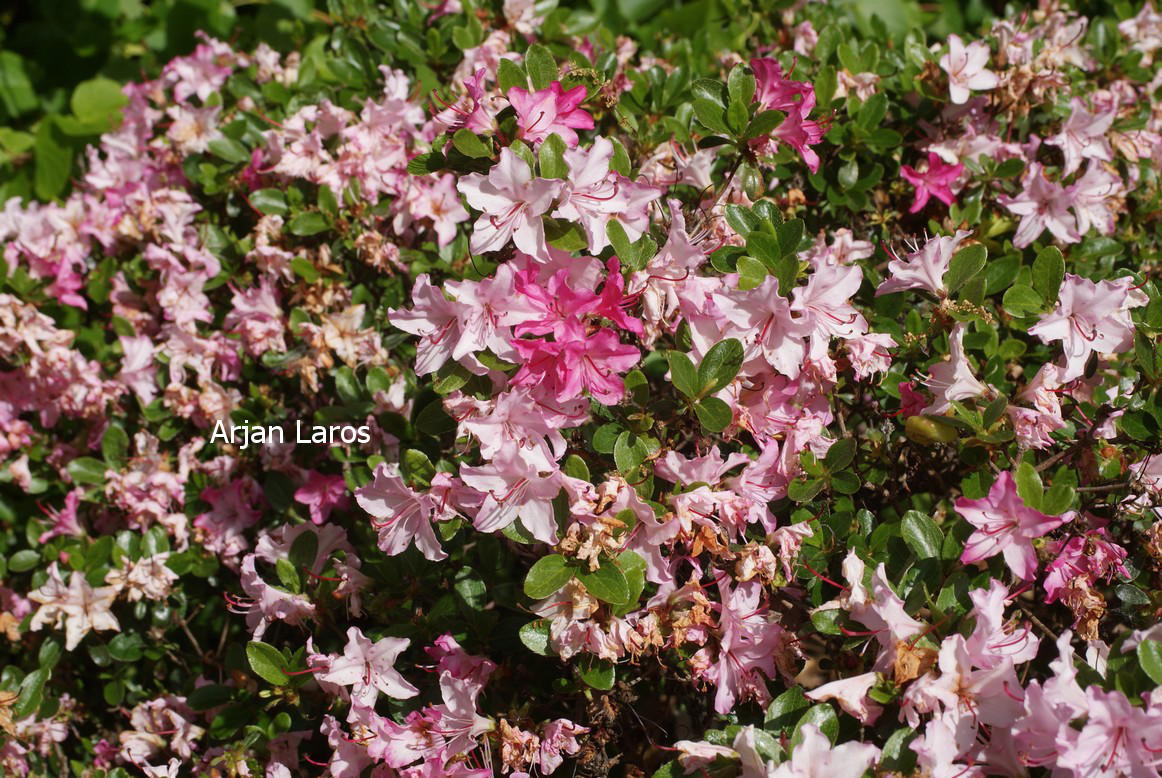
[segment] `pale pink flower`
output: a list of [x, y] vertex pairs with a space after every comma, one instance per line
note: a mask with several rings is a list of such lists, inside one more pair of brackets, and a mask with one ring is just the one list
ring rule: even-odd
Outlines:
[[1106, 135], [1117, 115], [1114, 110], [1093, 112], [1088, 111], [1084, 99], [1075, 96], [1071, 101], [1071, 113], [1058, 134], [1046, 138], [1044, 142], [1060, 148], [1064, 155], [1063, 177], [1071, 174], [1080, 168], [1083, 159], [1112, 161], [1113, 157], [1112, 149]]
[[557, 180], [534, 178], [528, 164], [507, 147], [500, 151], [499, 160], [486, 176], [474, 173], [461, 177], [456, 185], [472, 207], [482, 212], [474, 226], [471, 247], [474, 252], [489, 252], [502, 250], [511, 239], [520, 250], [543, 261], [550, 260], [540, 216], [548, 211], [565, 186], [565, 182]]
[[396, 470], [381, 462], [375, 470], [372, 482], [356, 490], [356, 502], [373, 517], [372, 526], [377, 530], [379, 548], [390, 556], [401, 554], [413, 541], [426, 558], [432, 561], [439, 561], [447, 558], [447, 554], [443, 551], [433, 529], [432, 518], [437, 506], [429, 494], [415, 492], [406, 485]]
[[1059, 292], [1057, 305], [1054, 311], [1042, 317], [1028, 332], [1046, 343], [1061, 340], [1066, 360], [1065, 373], [1059, 378], [1064, 383], [1082, 376], [1091, 353], [1110, 353], [1126, 351], [1133, 347], [1134, 327], [1125, 311], [1135, 305], [1126, 286], [1112, 281], [1094, 282], [1073, 274], [1066, 274]]
[[486, 495], [473, 523], [478, 530], [491, 533], [502, 530], [519, 518], [523, 526], [538, 540], [548, 543], [557, 543], [557, 527], [552, 502], [561, 489], [561, 474], [559, 470], [541, 471], [515, 454], [506, 452], [491, 462], [478, 467], [461, 466], [461, 477], [464, 483]]
[[777, 279], [769, 274], [760, 286], [746, 291], [728, 290], [713, 295], [714, 302], [733, 327], [728, 333], [740, 338], [748, 352], [748, 358], [761, 357], [774, 369], [792, 379], [798, 377], [807, 351], [804, 338], [810, 331], [807, 323], [792, 317], [790, 303], [780, 292]]
[[954, 236], [937, 236], [926, 241], [922, 248], [913, 246], [913, 251], [905, 255], [905, 260], [892, 253], [893, 259], [888, 265], [889, 278], [880, 284], [876, 291], [876, 296], [912, 289], [921, 289], [942, 297], [947, 295], [944, 278], [953, 257], [963, 241], [971, 235], [970, 231], [958, 230]]
[[1019, 249], [1028, 246], [1047, 229], [1058, 239], [1066, 243], [1075, 243], [1081, 240], [1075, 217], [1069, 213], [1075, 198], [1071, 192], [1046, 177], [1040, 164], [1035, 162], [1030, 164], [1022, 181], [1023, 191], [1015, 197], [1000, 194], [996, 200], [1021, 218], [1012, 242]]
[[1010, 472], [1006, 471], [1000, 474], [985, 498], [972, 500], [962, 497], [955, 501], [956, 511], [977, 528], [967, 541], [960, 560], [966, 564], [980, 561], [1001, 553], [1010, 569], [1022, 580], [1031, 580], [1035, 577], [1038, 561], [1032, 540], [1042, 536], [1074, 518], [1072, 512], [1059, 516], [1048, 516], [1026, 505], [1017, 493], [1016, 484]]
[[948, 39], [948, 52], [940, 58], [939, 65], [948, 75], [951, 102], [962, 105], [969, 99], [970, 90], [985, 91], [995, 88], [999, 83], [999, 78], [995, 73], [987, 69], [990, 53], [988, 45], [980, 41], [975, 41], [965, 46], [959, 35], [951, 34]]
[[879, 749], [872, 744], [851, 742], [833, 747], [827, 736], [815, 724], [807, 723], [799, 730], [803, 740], [792, 751], [789, 759], [766, 773], [767, 778], [861, 778], [879, 756]]
[[35, 632], [47, 625], [57, 628], [64, 627], [66, 635], [66, 650], [73, 651], [90, 631], [120, 631], [120, 624], [110, 609], [119, 592], [117, 588], [111, 586], [94, 588], [88, 584], [84, 575], [78, 571], [72, 571], [67, 588], [54, 561], [48, 568], [49, 577], [45, 584], [28, 595], [29, 600], [38, 603], [40, 607], [32, 618], [30, 629]]
[[868, 692], [879, 680], [878, 674], [872, 671], [855, 676], [840, 679], [820, 686], [806, 693], [806, 697], [819, 703], [834, 699], [842, 709], [865, 725], [873, 725], [883, 708], [868, 697]]
[[413, 308], [409, 309], [388, 309], [388, 319], [393, 326], [420, 338], [414, 368], [417, 375], [423, 376], [437, 371], [450, 358], [461, 337], [457, 307], [443, 295], [440, 289], [432, 286], [428, 274], [421, 274], [416, 278], [412, 293]]
[[364, 705], [373, 706], [379, 694], [383, 693], [394, 699], [409, 699], [420, 692], [395, 669], [395, 663], [399, 656], [410, 644], [409, 639], [385, 637], [373, 643], [356, 627], [350, 627], [347, 632], [348, 640], [342, 656], [331, 658], [328, 669], [317, 674], [318, 679], [340, 686], [351, 687], [352, 699]]
[[987, 394], [990, 389], [975, 378], [970, 364], [963, 350], [964, 323], [957, 323], [949, 335], [950, 351], [949, 360], [936, 363], [929, 370], [929, 377], [923, 383], [935, 395], [933, 403], [923, 410], [924, 414], [935, 415], [942, 414], [951, 407], [951, 402], [973, 398]]

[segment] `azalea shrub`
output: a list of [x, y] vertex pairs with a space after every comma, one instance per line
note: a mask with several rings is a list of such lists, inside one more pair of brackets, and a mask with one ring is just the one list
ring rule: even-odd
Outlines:
[[585, 3], [519, 0], [273, 2], [247, 17], [202, 2], [197, 35], [173, 35], [183, 3], [81, 5], [119, 23], [98, 76], [83, 79], [4, 50], [0, 334], [0, 766], [10, 776], [679, 776], [1150, 776], [1162, 765], [1162, 356], [1161, 352], [1162, 15], [1148, 2], [1020, 5], [639, 0]]

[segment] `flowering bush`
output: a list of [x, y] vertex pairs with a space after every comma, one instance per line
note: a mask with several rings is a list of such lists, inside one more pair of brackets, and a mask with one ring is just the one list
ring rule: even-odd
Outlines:
[[1162, 759], [1162, 353], [1162, 289], [1156, 280], [1162, 208], [1162, 15], [1149, 4], [1084, 15], [1053, 2], [994, 16], [976, 3], [934, 19], [908, 0], [881, 4], [623, 1], [597, 4], [335, 1], [280, 18], [278, 41], [240, 48], [203, 32], [194, 48], [133, 83], [82, 80], [67, 102], [15, 104], [11, 77], [0, 96], [24, 124], [6, 128], [0, 286], [0, 612], [6, 666], [0, 674], [0, 761], [5, 775], [531, 776], [1157, 775]]

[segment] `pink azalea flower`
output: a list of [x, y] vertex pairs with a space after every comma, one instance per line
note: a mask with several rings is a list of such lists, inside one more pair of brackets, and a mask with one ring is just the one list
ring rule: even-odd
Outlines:
[[876, 296], [912, 289], [922, 289], [943, 298], [947, 293], [943, 279], [949, 267], [953, 256], [963, 241], [972, 234], [968, 231], [958, 230], [954, 236], [938, 236], [926, 241], [923, 247], [916, 247], [902, 259], [892, 252], [893, 260], [888, 263], [889, 278], [880, 284], [876, 291]]
[[816, 103], [814, 87], [810, 83], [792, 80], [783, 75], [780, 64], [772, 58], [755, 58], [750, 64], [756, 78], [756, 93], [754, 98], [762, 110], [776, 110], [785, 113], [784, 121], [770, 133], [770, 138], [790, 145], [798, 151], [812, 173], [817, 172], [820, 162], [818, 155], [809, 147], [820, 143], [826, 131], [819, 123], [807, 120]]
[[510, 381], [513, 386], [542, 386], [560, 402], [565, 402], [582, 396], [583, 391], [606, 405], [618, 404], [624, 395], [624, 384], [619, 374], [631, 369], [640, 359], [638, 348], [620, 343], [616, 333], [606, 328], [599, 328], [591, 335], [586, 335], [586, 328], [576, 318], [571, 318], [562, 325], [553, 343], [542, 339], [513, 341], [513, 346], [525, 362], [521, 369]]
[[925, 207], [932, 196], [949, 206], [955, 204], [956, 200], [951, 188], [963, 170], [963, 164], [949, 165], [942, 160], [939, 155], [929, 151], [927, 168], [921, 173], [909, 165], [901, 166], [900, 176], [916, 187], [915, 200], [910, 209], [910, 213], [917, 213]]
[[809, 328], [810, 356], [816, 360], [826, 356], [832, 338], [854, 338], [866, 332], [868, 328], [867, 320], [851, 304], [850, 300], [856, 294], [863, 280], [862, 268], [835, 264], [818, 268], [810, 276], [806, 285], [798, 286], [793, 290], [791, 311], [799, 316], [804, 327]]
[[1045, 176], [1041, 165], [1035, 162], [1030, 164], [1022, 183], [1024, 190], [1015, 197], [1000, 194], [996, 200], [1015, 214], [1022, 216], [1012, 243], [1019, 249], [1032, 244], [1046, 228], [1057, 238], [1066, 243], [1075, 243], [1081, 240], [1075, 217], [1068, 212], [1074, 203], [1074, 196], [1059, 184], [1048, 180]]
[[806, 693], [806, 697], [819, 703], [834, 699], [842, 709], [865, 725], [873, 725], [883, 708], [869, 699], [868, 693], [879, 680], [878, 674], [872, 671], [855, 676], [840, 679], [820, 686]]
[[392, 325], [420, 338], [417, 348], [415, 371], [420, 376], [435, 372], [452, 356], [453, 350], [460, 339], [458, 308], [442, 294], [441, 290], [431, 285], [428, 274], [420, 274], [416, 279], [412, 292], [413, 307], [409, 309], [389, 309], [388, 318]]
[[53, 527], [39, 535], [37, 543], [43, 545], [56, 536], [84, 536], [84, 531], [78, 521], [77, 512], [84, 490], [78, 487], [66, 494], [64, 507], [59, 510], [41, 508], [53, 521]]
[[1039, 562], [1031, 540], [1042, 536], [1072, 519], [1071, 513], [1060, 516], [1048, 516], [1027, 506], [1019, 496], [1011, 473], [1006, 471], [1001, 473], [985, 498], [973, 500], [962, 497], [955, 501], [956, 511], [977, 528], [967, 541], [960, 560], [965, 563], [974, 563], [1001, 553], [1010, 569], [1022, 580], [1033, 580]]
[[1072, 771], [1074, 776], [1127, 776], [1156, 774], [1159, 750], [1162, 746], [1162, 731], [1156, 706], [1149, 709], [1132, 705], [1125, 695], [1117, 691], [1108, 692], [1090, 685], [1087, 689], [1087, 719], [1080, 732], [1065, 727], [1058, 735], [1056, 744], [1060, 755], [1056, 761], [1059, 769]]
[[597, 137], [588, 151], [583, 151], [579, 148], [566, 150], [564, 157], [569, 166], [568, 183], [565, 195], [553, 216], [580, 223], [588, 238], [590, 253], [597, 255], [608, 245], [607, 226], [611, 218], [624, 212], [628, 206], [626, 194], [622, 192], [619, 177], [610, 174], [609, 165], [613, 155], [613, 144], [605, 137]]
[[458, 224], [467, 220], [470, 216], [463, 206], [456, 192], [456, 177], [449, 172], [437, 178], [423, 177], [413, 179], [413, 186], [418, 187], [419, 193], [409, 198], [410, 214], [415, 219], [429, 219], [437, 236], [438, 246], [442, 248], [450, 244], [456, 235]]
[[1099, 162], [1091, 161], [1084, 174], [1067, 188], [1067, 193], [1072, 199], [1072, 208], [1077, 220], [1077, 230], [1080, 235], [1086, 235], [1092, 226], [1102, 235], [1109, 235], [1114, 232], [1116, 219], [1115, 208], [1119, 208], [1120, 199], [1125, 193], [1125, 189], [1120, 178]]
[[987, 394], [989, 389], [974, 377], [970, 363], [963, 351], [964, 323], [957, 323], [949, 336], [950, 350], [950, 360], [937, 363], [929, 369], [929, 377], [923, 383], [935, 396], [934, 402], [922, 411], [926, 414], [933, 415], [941, 414], [951, 408], [951, 402], [964, 400]]
[[1099, 528], [1062, 540], [1049, 541], [1045, 548], [1052, 560], [1047, 566], [1043, 583], [1046, 593], [1046, 602], [1051, 603], [1057, 600], [1069, 582], [1075, 578], [1081, 577], [1092, 586], [1099, 580], [1111, 581], [1118, 576], [1128, 579], [1130, 575], [1124, 564], [1128, 556], [1127, 550], [1111, 540], [1106, 528]]
[[969, 98], [970, 90], [985, 91], [995, 88], [999, 83], [998, 75], [986, 68], [989, 61], [990, 53], [988, 45], [979, 41], [975, 41], [965, 46], [959, 35], [951, 34], [948, 40], [949, 51], [940, 58], [939, 65], [948, 75], [951, 102], [955, 104], [964, 104]]
[[851, 742], [833, 747], [828, 737], [814, 724], [806, 724], [800, 729], [801, 743], [793, 749], [788, 760], [766, 772], [767, 778], [861, 778], [879, 756], [879, 749], [872, 744]]
[[1059, 147], [1064, 154], [1065, 162], [1061, 176], [1068, 176], [1080, 168], [1083, 159], [1113, 161], [1113, 152], [1106, 135], [1116, 117], [1116, 112], [1112, 110], [1092, 113], [1087, 110], [1085, 102], [1082, 98], [1074, 97], [1071, 101], [1071, 115], [1062, 126], [1060, 133], [1045, 139], [1044, 143]]
[[552, 501], [561, 490], [561, 475], [559, 470], [541, 471], [514, 453], [507, 450], [491, 462], [478, 467], [461, 466], [461, 477], [464, 483], [486, 495], [473, 523], [478, 530], [489, 533], [502, 530], [520, 517], [522, 525], [539, 541], [556, 544], [557, 540], [557, 528]]
[[1057, 305], [1054, 311], [1042, 317], [1028, 332], [1046, 343], [1062, 340], [1066, 363], [1064, 374], [1059, 378], [1064, 383], [1083, 376], [1088, 359], [1093, 352], [1106, 353], [1128, 351], [1133, 345], [1134, 328], [1125, 311], [1134, 305], [1128, 290], [1124, 285], [1109, 281], [1094, 282], [1073, 274], [1066, 274], [1059, 293]]
[[420, 691], [406, 680], [394, 667], [397, 658], [410, 644], [409, 639], [386, 637], [374, 643], [363, 635], [358, 627], [350, 627], [347, 632], [348, 640], [342, 656], [332, 657], [326, 670], [318, 673], [316, 677], [325, 682], [351, 688], [352, 699], [363, 705], [373, 706], [380, 692], [394, 699], [407, 699], [417, 695]]
[[582, 84], [565, 92], [559, 81], [553, 81], [549, 88], [531, 93], [519, 87], [513, 87], [508, 92], [507, 97], [517, 114], [517, 122], [520, 129], [518, 137], [531, 143], [540, 143], [551, 134], [556, 134], [570, 146], [576, 146], [579, 141], [576, 129], [592, 130], [595, 125], [591, 115], [579, 107], [587, 98], [587, 89]]
[[733, 326], [727, 334], [739, 337], [748, 351], [748, 357], [760, 356], [774, 369], [792, 379], [798, 378], [807, 350], [803, 339], [809, 332], [806, 322], [793, 318], [789, 301], [779, 291], [777, 278], [768, 275], [759, 287], [745, 291], [729, 290], [713, 295], [714, 303]]
[[794, 112], [787, 114], [783, 121], [770, 133], [770, 137], [791, 146], [801, 155], [809, 171], [813, 174], [819, 171], [820, 159], [818, 155], [810, 146], [819, 144], [827, 132], [819, 123], [807, 120], [805, 116]]
[[348, 504], [345, 478], [340, 475], [327, 475], [311, 470], [308, 475], [308, 482], [303, 486], [298, 488], [294, 494], [295, 501], [308, 506], [311, 521], [316, 525], [324, 524], [334, 508], [344, 509]]
[[511, 239], [521, 251], [543, 261], [550, 259], [540, 216], [548, 211], [565, 186], [565, 182], [557, 180], [534, 178], [528, 164], [507, 147], [500, 151], [499, 160], [486, 176], [474, 173], [463, 176], [457, 181], [457, 187], [472, 207], [482, 212], [475, 224], [471, 244], [472, 252], [489, 252], [502, 250]]
[[378, 531], [378, 547], [390, 556], [401, 554], [414, 541], [427, 560], [435, 561], [446, 559], [447, 555], [442, 549], [433, 529], [432, 516], [437, 506], [430, 495], [413, 491], [403, 481], [398, 472], [382, 462], [375, 470], [372, 482], [356, 490], [356, 502], [374, 518], [372, 525]]

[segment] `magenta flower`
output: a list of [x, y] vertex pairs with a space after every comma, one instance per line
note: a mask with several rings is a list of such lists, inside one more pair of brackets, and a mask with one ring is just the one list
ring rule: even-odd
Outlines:
[[565, 92], [559, 82], [553, 81], [549, 88], [531, 93], [519, 87], [512, 87], [506, 96], [516, 112], [520, 139], [539, 144], [554, 132], [570, 146], [576, 146], [579, 141], [576, 129], [594, 129], [594, 118], [579, 107], [588, 94], [585, 86], [578, 86]]
[[902, 165], [900, 176], [916, 188], [914, 203], [910, 209], [910, 213], [917, 213], [925, 207], [932, 195], [950, 207], [956, 202], [951, 186], [963, 171], [963, 164], [949, 165], [933, 152], [928, 153], [928, 164], [924, 171], [920, 172], [908, 165]]
[[978, 529], [967, 541], [960, 560], [965, 563], [974, 563], [1001, 553], [1010, 569], [1022, 580], [1031, 580], [1035, 577], [1038, 561], [1032, 540], [1042, 536], [1072, 519], [1073, 513], [1057, 516], [1048, 516], [1027, 506], [1017, 493], [1016, 484], [1010, 472], [1002, 472], [985, 498], [974, 500], [961, 497], [955, 503], [955, 510]]
[[619, 374], [631, 369], [640, 359], [640, 352], [635, 347], [620, 343], [617, 334], [608, 328], [599, 328], [591, 334], [587, 334], [586, 327], [573, 317], [563, 323], [557, 333], [555, 343], [542, 340], [515, 340], [513, 346], [526, 362], [510, 382], [515, 386], [545, 385], [546, 389], [554, 394], [559, 403], [580, 397], [584, 389], [593, 397], [606, 405], [618, 404], [624, 395], [624, 384]]
[[326, 521], [333, 509], [337, 508], [341, 509], [346, 508], [349, 502], [346, 492], [346, 481], [342, 475], [326, 475], [313, 470], [309, 472], [307, 483], [294, 493], [294, 501], [308, 506], [311, 520], [315, 525], [321, 525]]

